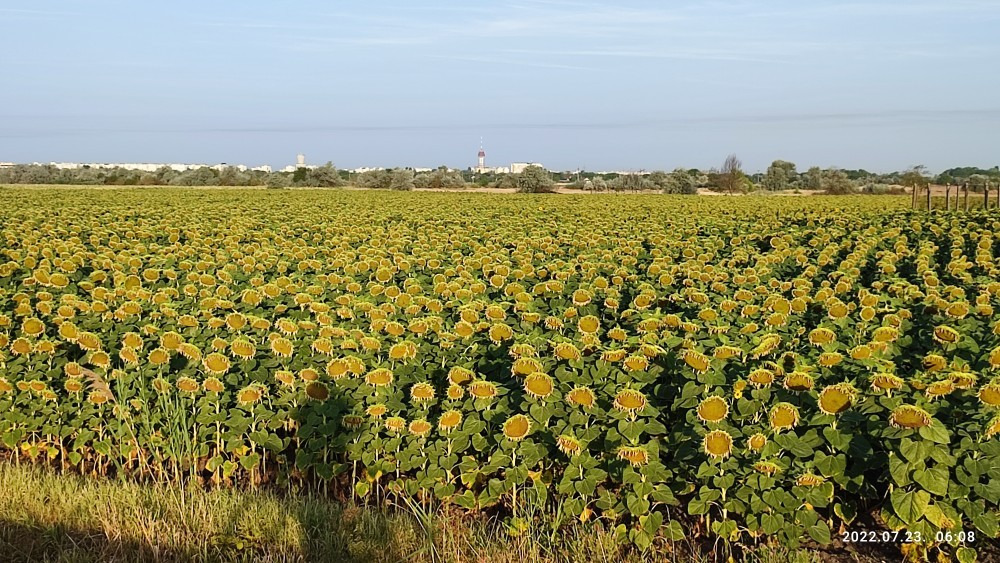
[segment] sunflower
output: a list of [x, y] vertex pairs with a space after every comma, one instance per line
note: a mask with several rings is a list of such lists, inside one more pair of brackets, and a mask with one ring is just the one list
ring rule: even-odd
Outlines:
[[183, 337], [176, 332], [168, 331], [161, 335], [160, 340], [160, 346], [168, 350], [174, 351], [178, 349], [178, 347], [183, 341]]
[[849, 355], [856, 360], [864, 360], [870, 358], [872, 354], [872, 349], [869, 345], [865, 344], [860, 345], [856, 346], [849, 351]]
[[987, 439], [991, 438], [996, 435], [1000, 433], [1000, 415], [996, 416], [988, 423], [987, 428], [984, 434]]
[[89, 394], [87, 399], [89, 403], [96, 405], [101, 405], [107, 403], [110, 399], [108, 395], [104, 391], [95, 390]]
[[443, 413], [439, 419], [439, 423], [438, 425], [441, 430], [447, 433], [456, 428], [460, 425], [463, 419], [463, 415], [460, 411], [452, 409]]
[[873, 332], [872, 337], [875, 342], [888, 343], [894, 342], [898, 339], [900, 334], [897, 328], [890, 326], [877, 327]]
[[[394, 432], [399, 432], [403, 431], [406, 427], [406, 421], [402, 417], [396, 416], [386, 418], [385, 425], [388, 430]], [[358, 417], [358, 427], [364, 421], [359, 417]]]
[[969, 389], [975, 386], [978, 380], [978, 376], [970, 372], [962, 371], [957, 371], [949, 374], [948, 378], [954, 385], [956, 389]]
[[834, 342], [836, 339], [836, 333], [827, 328], [820, 327], [812, 330], [809, 334], [809, 342], [814, 345], [821, 346]]
[[524, 389], [526, 393], [535, 398], [543, 399], [551, 395], [554, 389], [554, 383], [552, 378], [547, 374], [540, 372], [534, 372], [526, 377], [524, 383]]
[[814, 385], [814, 380], [812, 376], [805, 372], [801, 371], [793, 371], [786, 376], [783, 383], [786, 389], [797, 392], [808, 391], [812, 389]]
[[247, 386], [237, 392], [236, 397], [238, 403], [243, 406], [251, 405], [261, 400], [263, 396], [263, 388], [257, 385], [251, 385]]
[[587, 387], [579, 386], [573, 388], [566, 396], [566, 400], [572, 404], [589, 408], [594, 406], [596, 402], [596, 397], [593, 391]]
[[511, 370], [513, 375], [526, 375], [543, 370], [541, 362], [534, 358], [530, 357], [519, 357], [512, 363]]
[[925, 392], [926, 396], [931, 400], [933, 400], [952, 393], [955, 389], [955, 384], [950, 378], [932, 383], [926, 387]]
[[597, 316], [590, 315], [580, 317], [577, 323], [577, 328], [581, 333], [590, 334], [596, 333], [600, 327], [600, 321]]
[[291, 357], [294, 351], [293, 343], [285, 337], [278, 337], [270, 340], [270, 350], [277, 356], [287, 358]]
[[555, 345], [554, 349], [554, 353], [557, 358], [567, 360], [579, 360], [582, 356], [582, 355], [579, 349], [571, 343], [567, 342], [560, 342]]
[[769, 476], [774, 475], [782, 471], [782, 468], [776, 464], [772, 462], [766, 461], [760, 461], [753, 464], [753, 469], [759, 472]]
[[636, 447], [628, 446], [620, 446], [616, 452], [618, 458], [627, 461], [633, 466], [639, 466], [647, 464], [649, 461], [649, 453], [647, 449], [640, 446]]
[[498, 323], [491, 326], [488, 332], [489, 337], [492, 342], [497, 345], [504, 341], [508, 340], [513, 337], [513, 331], [509, 325]]
[[696, 413], [698, 417], [702, 422], [711, 423], [719, 422], [727, 417], [729, 413], [729, 406], [725, 399], [717, 396], [714, 396], [703, 399], [696, 409]]
[[483, 380], [479, 380], [469, 383], [469, 393], [477, 399], [491, 399], [497, 396], [498, 392], [497, 386], [491, 382]]
[[184, 376], [179, 378], [176, 383], [177, 389], [183, 393], [190, 394], [196, 393], [200, 388], [199, 383], [193, 378]]
[[35, 337], [41, 336], [45, 332], [46, 326], [40, 319], [33, 317], [28, 317], [22, 321], [21, 331], [28, 336]]
[[770, 333], [761, 338], [761, 339], [757, 346], [751, 350], [750, 354], [755, 359], [768, 355], [777, 349], [781, 343], [782, 339], [780, 335], [774, 333]]
[[754, 433], [748, 440], [748, 446], [751, 450], [755, 452], [759, 452], [767, 445], [768, 441], [767, 437], [761, 433]]
[[332, 341], [328, 338], [324, 337], [318, 337], [309, 345], [314, 352], [325, 355], [332, 355], [334, 349]]
[[590, 303], [592, 299], [592, 294], [585, 289], [580, 288], [574, 291], [571, 296], [573, 304], [578, 307], [582, 307]]
[[465, 367], [455, 366], [450, 369], [447, 376], [449, 381], [453, 385], [462, 385], [471, 381], [475, 378], [475, 373]]
[[411, 422], [408, 427], [409, 432], [415, 436], [420, 437], [425, 437], [429, 434], [433, 427], [429, 422], [423, 419], [418, 419]]
[[277, 370], [274, 376], [276, 381], [277, 381], [284, 386], [291, 387], [295, 385], [296, 381], [294, 374], [290, 371], [286, 370]]
[[934, 340], [942, 344], [948, 345], [957, 343], [961, 337], [960, 333], [951, 327], [941, 325], [934, 328], [933, 335]]
[[713, 351], [713, 357], [715, 358], [724, 360], [742, 356], [742, 350], [734, 346], [722, 345], [717, 347]]
[[711, 361], [709, 357], [693, 349], [686, 349], [683, 353], [683, 358], [686, 364], [692, 368], [697, 373], [702, 373], [707, 371], [710, 366]]
[[901, 405], [893, 410], [890, 415], [889, 420], [890, 424], [896, 428], [904, 428], [913, 429], [928, 426], [932, 423], [931, 415], [921, 408], [911, 405]]
[[747, 377], [748, 382], [756, 387], [765, 387], [771, 385], [775, 379], [775, 375], [773, 371], [765, 368], [757, 368], [750, 372], [750, 373]]
[[394, 379], [394, 375], [392, 371], [386, 368], [376, 368], [366, 374], [365, 379], [367, 384], [377, 387], [384, 387], [390, 385]]
[[216, 393], [221, 393], [225, 389], [224, 385], [221, 380], [215, 377], [209, 377], [204, 380], [203, 387], [206, 391]]
[[769, 419], [770, 427], [775, 430], [792, 429], [797, 425], [800, 419], [797, 407], [787, 402], [781, 402], [772, 407], [769, 413]]
[[64, 322], [59, 326], [58, 333], [61, 337], [70, 342], [76, 342], [80, 333], [77, 327], [72, 322]]
[[110, 357], [107, 352], [101, 351], [97, 351], [89, 354], [88, 356], [88, 360], [91, 365], [102, 368], [109, 368], [111, 361]]
[[815, 487], [823, 484], [826, 480], [824, 477], [810, 473], [804, 473], [796, 479], [796, 485], [806, 487]]
[[622, 341], [627, 340], [628, 334], [625, 330], [620, 327], [614, 327], [608, 331], [607, 336], [613, 340], [618, 341]]
[[635, 414], [642, 410], [647, 406], [648, 402], [644, 394], [639, 391], [632, 389], [626, 388], [619, 391], [615, 396], [613, 404], [616, 409], [631, 414]]
[[[78, 380], [71, 379], [64, 382], [64, 389], [71, 394], [76, 394], [82, 392], [84, 388], [84, 384]], [[0, 394], [11, 390], [12, 388], [6, 380], [0, 379]]]
[[724, 458], [729, 456], [732, 452], [733, 440], [730, 434], [723, 430], [715, 430], [705, 435], [702, 442], [703, 450], [705, 453], [714, 458]]
[[628, 353], [627, 350], [618, 348], [620, 349], [607, 350], [601, 353], [600, 360], [606, 362], [611, 363], [615, 363], [624, 360]]
[[928, 354], [923, 358], [922, 363], [923, 367], [928, 371], [933, 373], [944, 370], [948, 364], [947, 359], [937, 354]]
[[144, 343], [142, 337], [137, 333], [132, 331], [124, 333], [122, 341], [122, 346], [136, 350], [141, 349]]
[[503, 423], [502, 430], [505, 437], [514, 441], [518, 441], [523, 439], [530, 433], [531, 427], [531, 422], [529, 418], [521, 413], [510, 417]]
[[[996, 369], [1000, 368], [1000, 347], [995, 347], [990, 353], [988, 357], [989, 364], [991, 369]], [[997, 325], [1000, 326], [1000, 324]]]
[[229, 359], [225, 356], [217, 352], [213, 352], [204, 357], [202, 361], [203, 368], [211, 375], [220, 376], [228, 372], [231, 366]]
[[435, 395], [434, 387], [428, 383], [424, 382], [418, 382], [411, 387], [410, 394], [413, 401], [419, 404], [428, 402], [434, 399]]
[[977, 394], [978, 398], [982, 404], [992, 407], [1000, 407], [1000, 383], [994, 381], [981, 387]]
[[161, 377], [157, 377], [152, 380], [152, 386], [157, 393], [164, 394], [168, 393], [172, 388], [171, 383], [165, 379]]
[[820, 393], [818, 397], [818, 405], [821, 412], [828, 415], [836, 415], [845, 411], [851, 407], [857, 395], [857, 391], [854, 387], [847, 383], [840, 383], [825, 387]]

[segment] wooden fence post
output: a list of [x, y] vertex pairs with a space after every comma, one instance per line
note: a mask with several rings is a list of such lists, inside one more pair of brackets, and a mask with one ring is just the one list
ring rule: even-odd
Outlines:
[[989, 190], [990, 188], [988, 180], [984, 186], [984, 210], [989, 210]]
[[945, 210], [946, 212], [950, 211], [950, 191], [951, 187], [950, 183], [945, 186]]
[[963, 184], [964, 192], [964, 211], [967, 212], [969, 211], [969, 186], [967, 182]]

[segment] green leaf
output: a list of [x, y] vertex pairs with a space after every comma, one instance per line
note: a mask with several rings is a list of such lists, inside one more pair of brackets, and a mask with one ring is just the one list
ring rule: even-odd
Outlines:
[[919, 428], [918, 432], [922, 438], [941, 444], [950, 444], [950, 433], [943, 423], [934, 419], [931, 425]]
[[961, 547], [956, 550], [956, 559], [961, 563], [975, 563], [977, 560], [977, 553], [975, 549], [968, 547]]
[[936, 495], [941, 496], [947, 495], [949, 476], [947, 469], [939, 467], [934, 467], [929, 469], [917, 470], [913, 473], [913, 480], [921, 486], [924, 490]]
[[663, 530], [664, 533], [667, 538], [672, 541], [679, 541], [684, 539], [685, 537], [684, 529], [679, 522], [675, 520], [671, 520]]
[[890, 496], [890, 501], [895, 513], [901, 520], [907, 524], [915, 524], [923, 515], [930, 502], [930, 494], [925, 491], [906, 491], [900, 488], [896, 488]]
[[997, 517], [994, 513], [987, 511], [978, 516], [973, 519], [973, 524], [988, 537], [992, 539], [997, 537], [998, 529], [998, 522]]
[[834, 505], [834, 511], [835, 515], [842, 519], [848, 525], [853, 522], [857, 515], [857, 510], [852, 506], [838, 503]]
[[363, 481], [358, 481], [354, 487], [354, 491], [357, 496], [361, 498], [365, 498], [369, 494], [370, 490], [370, 486], [367, 482]]
[[785, 522], [783, 517], [778, 514], [763, 514], [761, 517], [761, 528], [766, 534], [773, 535], [782, 529]]
[[811, 538], [821, 545], [828, 545], [831, 541], [831, 531], [825, 520], [818, 520], [815, 524], [808, 528], [808, 533]]

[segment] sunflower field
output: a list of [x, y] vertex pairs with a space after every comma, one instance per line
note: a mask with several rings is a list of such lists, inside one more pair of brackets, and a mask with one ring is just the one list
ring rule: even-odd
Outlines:
[[888, 534], [914, 557], [940, 552], [973, 561], [978, 546], [997, 537], [1000, 506], [1000, 327], [993, 312], [1000, 295], [1000, 214], [911, 212], [906, 197], [721, 198], [564, 196], [239, 190], [5, 190], [0, 229], [0, 456], [95, 473], [240, 486], [270, 482], [324, 484], [364, 500], [400, 497], [504, 514], [514, 531], [544, 512], [561, 522], [596, 521], [643, 549], [664, 541], [703, 537], [738, 544], [864, 541], [860, 533]]

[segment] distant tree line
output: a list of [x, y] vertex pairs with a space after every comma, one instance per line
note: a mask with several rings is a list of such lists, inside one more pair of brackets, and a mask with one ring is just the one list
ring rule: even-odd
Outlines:
[[1000, 183], [1000, 168], [955, 167], [932, 177], [922, 165], [891, 173], [874, 173], [867, 170], [811, 167], [800, 173], [793, 162], [775, 159], [764, 173], [746, 174], [737, 155], [729, 155], [720, 168], [707, 170], [677, 168], [671, 172], [601, 173], [578, 171], [553, 172], [533, 165], [516, 174], [475, 173], [470, 170], [458, 171], [442, 166], [430, 171], [417, 172], [409, 168], [378, 169], [357, 173], [339, 170], [330, 163], [317, 167], [296, 169], [292, 172], [272, 172], [241, 170], [235, 167], [208, 167], [179, 171], [164, 166], [152, 172], [120, 168], [91, 168], [61, 169], [51, 165], [18, 165], [0, 168], [0, 184], [108, 185], [115, 186], [264, 186], [272, 188], [303, 187], [335, 188], [351, 185], [370, 189], [407, 190], [419, 189], [456, 190], [474, 186], [538, 193], [554, 191], [557, 186], [596, 192], [659, 192], [667, 194], [695, 194], [702, 189], [731, 194], [757, 191], [768, 192], [803, 190], [831, 194], [865, 193], [870, 194], [902, 193], [905, 188], [922, 187], [930, 183], [964, 185], [977, 192]]

